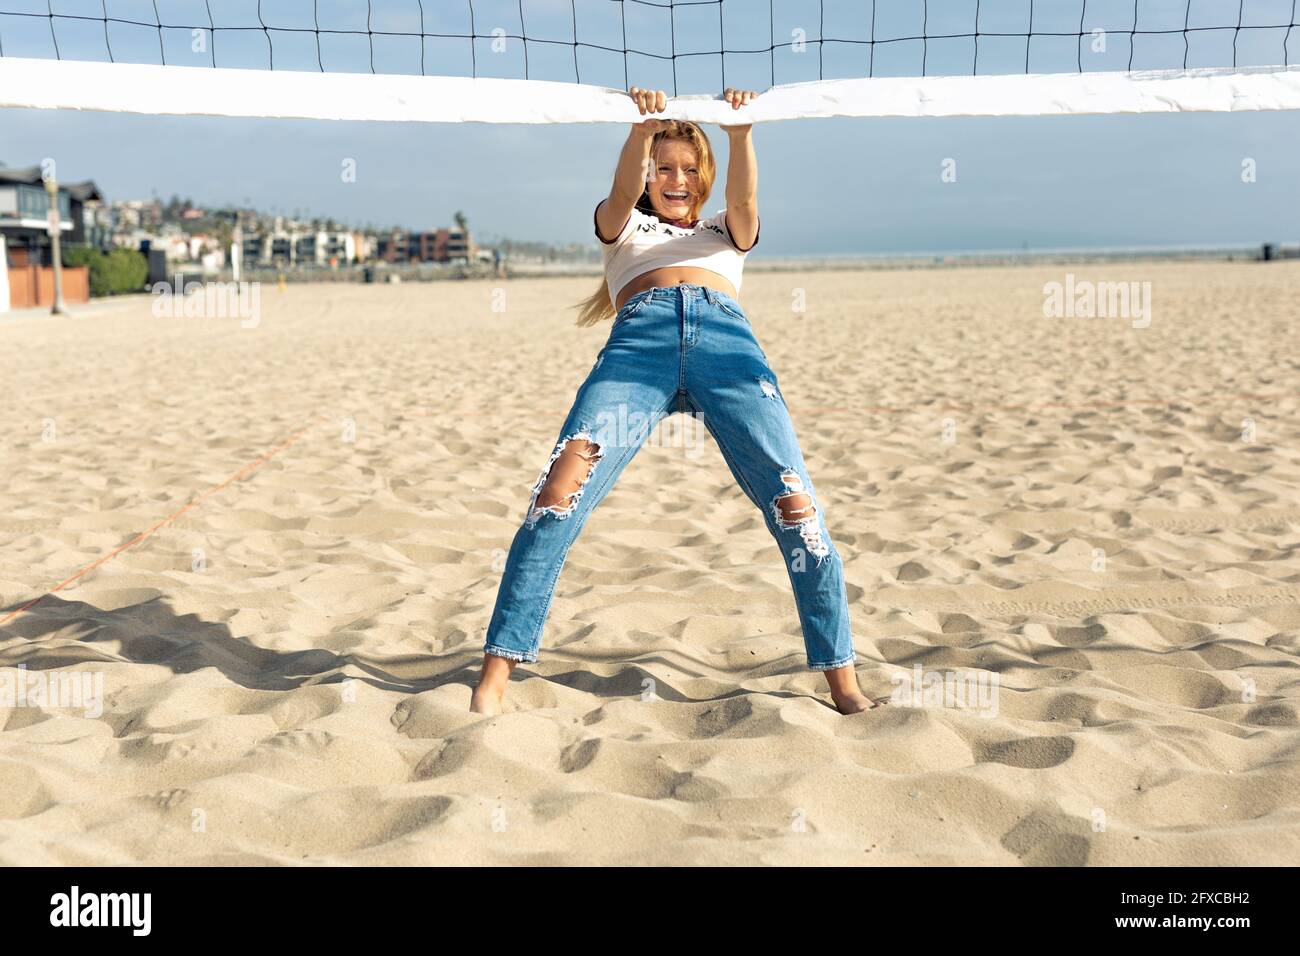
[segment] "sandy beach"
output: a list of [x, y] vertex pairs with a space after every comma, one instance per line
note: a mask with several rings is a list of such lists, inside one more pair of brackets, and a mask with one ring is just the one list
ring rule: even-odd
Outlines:
[[[0, 442], [0, 864], [375, 864], [1300, 865], [1300, 296], [1300, 263], [1133, 264], [747, 274], [741, 298], [784, 392], [846, 574], [863, 691], [890, 696], [919, 674], [961, 675], [993, 693], [963, 702], [916, 695], [850, 718], [833, 711], [822, 675], [808, 671], [789, 582], [776, 545], [706, 434], [650, 438], [572, 548], [551, 609], [538, 663], [517, 667], [502, 716], [467, 711], [505, 555], [564, 417], [610, 328], [576, 329], [571, 305], [594, 289], [593, 278], [261, 288], [257, 318], [158, 316], [142, 296], [68, 316], [0, 315]], [[1045, 284], [1149, 281], [1146, 316], [1044, 316]], [[94, 691], [73, 707], [40, 690], [72, 685]]]

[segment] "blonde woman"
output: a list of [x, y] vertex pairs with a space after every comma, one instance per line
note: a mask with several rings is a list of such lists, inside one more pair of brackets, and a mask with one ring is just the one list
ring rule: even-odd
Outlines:
[[[578, 324], [586, 327], [613, 316], [609, 337], [579, 390], [550, 457], [534, 485], [526, 516], [512, 543], [487, 633], [481, 679], [470, 700], [472, 712], [499, 713], [509, 676], [518, 662], [537, 662], [545, 619], [567, 554], [586, 521], [661, 418], [679, 411], [701, 417], [740, 487], [762, 513], [781, 550], [795, 595], [809, 669], [824, 671], [836, 709], [848, 715], [878, 706], [859, 690], [841, 559], [829, 535], [779, 384], [738, 300], [745, 254], [758, 242], [757, 167], [750, 125], [723, 126], [730, 140], [725, 210], [701, 220], [715, 178], [715, 160], [707, 136], [695, 123], [651, 118], [632, 126], [619, 158], [611, 190], [594, 211], [595, 234], [604, 247], [605, 283], [581, 308]], [[634, 87], [629, 91], [643, 116], [665, 110], [666, 94]], [[723, 97], [735, 110], [749, 103], [757, 93], [727, 89]], [[627, 422], [643, 423], [628, 435]]]

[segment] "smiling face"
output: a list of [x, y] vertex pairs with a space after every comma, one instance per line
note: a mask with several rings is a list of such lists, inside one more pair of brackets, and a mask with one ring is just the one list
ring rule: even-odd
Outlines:
[[672, 220], [688, 220], [694, 217], [695, 211], [704, 200], [697, 151], [691, 143], [683, 139], [665, 138], [659, 143], [655, 156], [656, 165], [654, 179], [647, 183], [647, 190], [652, 206], [661, 217]]

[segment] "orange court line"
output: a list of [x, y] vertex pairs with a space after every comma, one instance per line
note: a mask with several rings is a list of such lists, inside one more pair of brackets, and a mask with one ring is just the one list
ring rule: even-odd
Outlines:
[[981, 405], [950, 405], [894, 407], [888, 406], [868, 407], [816, 406], [800, 408], [803, 412], [831, 412], [872, 413], [881, 412], [904, 413], [920, 411], [954, 411], [977, 412], [992, 411], [1079, 410], [1136, 406], [1166, 406], [1179, 404], [1202, 405], [1215, 400], [1240, 400], [1265, 401], [1300, 396], [1300, 392], [1282, 392], [1270, 394], [1213, 394], [1191, 398], [1106, 400], [1078, 403], [1055, 402], [1032, 404]]
[[[965, 404], [890, 406], [792, 406], [792, 411], [800, 413], [831, 412], [866, 414], [875, 413], [892, 413], [903, 414], [921, 411], [940, 412], [962, 411], [966, 412], [1062, 410], [1078, 410], [1116, 408], [1135, 406], [1167, 406], [1180, 404], [1202, 406], [1212, 401], [1269, 401], [1300, 396], [1300, 392], [1279, 392], [1268, 394], [1242, 393], [1214, 393], [1193, 397], [1102, 400], [1074, 403], [1064, 402], [970, 405]], [[485, 415], [501, 415], [501, 409], [478, 409], [450, 412], [439, 409], [418, 409], [403, 412], [413, 417], [452, 415], [457, 418]], [[570, 409], [555, 406], [550, 408], [534, 408], [529, 414], [563, 414]]]
[[312, 428], [328, 420], [324, 415], [316, 421], [304, 427], [284, 441], [208, 490], [193, 498], [186, 504], [168, 516], [158, 521], [146, 530], [127, 542], [78, 571], [35, 599], [17, 608], [0, 620], [0, 627], [35, 606], [50, 596], [83, 577], [121, 553], [151, 536], [154, 532], [175, 520], [208, 498], [250, 474], [272, 458], [291, 445]]

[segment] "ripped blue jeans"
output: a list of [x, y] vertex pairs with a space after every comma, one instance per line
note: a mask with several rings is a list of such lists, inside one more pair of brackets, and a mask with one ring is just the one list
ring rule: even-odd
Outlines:
[[[825, 670], [852, 664], [855, 659], [841, 558], [830, 536], [821, 502], [817, 500], [779, 384], [738, 301], [710, 287], [685, 284], [646, 290], [630, 298], [616, 314], [607, 341], [578, 392], [549, 459], [533, 487], [527, 513], [511, 544], [486, 637], [484, 652], [517, 661], [536, 662], [545, 621], [567, 554], [585, 523], [661, 419], [680, 411], [704, 422], [743, 492], [761, 511], [789, 572], [810, 670]], [[544, 490], [560, 456], [565, 456], [562, 488]]]

